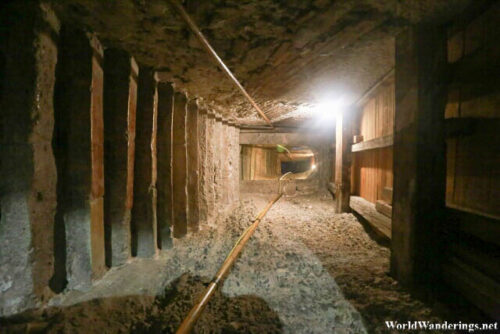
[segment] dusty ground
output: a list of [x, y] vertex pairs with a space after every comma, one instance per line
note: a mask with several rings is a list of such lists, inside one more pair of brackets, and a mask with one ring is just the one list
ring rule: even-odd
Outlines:
[[[270, 211], [249, 243], [222, 288], [215, 296], [195, 327], [194, 333], [384, 333], [384, 320], [440, 320], [430, 308], [410, 297], [387, 274], [389, 263], [389, 250], [372, 240], [352, 214], [334, 214], [331, 198], [327, 195], [316, 195], [281, 199]], [[267, 201], [267, 197], [254, 197], [251, 201], [247, 201], [215, 230], [205, 230], [176, 242], [173, 248], [165, 251], [156, 259], [136, 259], [124, 266], [112, 270], [88, 292], [70, 292], [53, 299], [48, 308], [0, 321], [1, 333], [23, 332], [28, 324], [32, 330], [50, 333], [171, 333], [175, 330], [217, 270], [235, 240]]]

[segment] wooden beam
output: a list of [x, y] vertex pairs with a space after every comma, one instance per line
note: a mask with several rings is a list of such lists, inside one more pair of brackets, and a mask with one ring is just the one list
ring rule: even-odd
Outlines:
[[393, 198], [393, 188], [388, 187], [384, 187], [382, 190], [382, 200], [392, 206]]
[[141, 257], [153, 257], [157, 252], [157, 218], [156, 203], [157, 199], [156, 186], [156, 164], [157, 102], [157, 83], [154, 70], [150, 67], [141, 67], [139, 71], [136, 122], [135, 154], [134, 173], [132, 220], [133, 231], [132, 238], [133, 243], [132, 254]]
[[336, 204], [336, 213], [350, 212], [349, 201], [351, 184], [350, 179], [351, 157], [350, 150], [352, 139], [352, 134], [350, 130], [351, 125], [345, 114], [338, 114], [336, 121], [336, 143], [335, 166], [335, 176], [336, 192], [335, 196]]
[[383, 201], [377, 200], [375, 204], [375, 207], [377, 211], [386, 216], [390, 218], [392, 218], [392, 206]]
[[138, 67], [133, 58], [124, 51], [110, 48], [106, 50], [104, 64], [104, 94], [103, 98], [104, 104], [103, 108], [104, 122], [104, 151], [109, 154], [104, 154], [104, 174], [105, 185], [104, 208], [105, 230], [106, 264], [110, 267], [124, 264], [131, 257], [131, 210], [133, 206], [133, 178], [135, 146], [135, 123], [137, 100], [137, 85]]
[[447, 35], [443, 27], [428, 25], [407, 27], [396, 38], [395, 118], [393, 151], [394, 157], [394, 168], [392, 229], [391, 274], [403, 284], [412, 289], [432, 289], [437, 288], [434, 282], [439, 279], [443, 244], [441, 238], [441, 222], [444, 222], [446, 178], [445, 141], [445, 124], [444, 115], [447, 96], [446, 75], [448, 67], [446, 55]]
[[172, 123], [172, 200], [173, 204], [172, 211], [172, 221], [173, 237], [178, 238], [184, 236], [187, 232], [188, 207], [187, 180], [187, 158], [186, 135], [187, 103], [186, 95], [176, 92], [174, 95], [174, 105]]
[[393, 138], [394, 138], [392, 134], [366, 141], [355, 144], [351, 146], [351, 152], [358, 152], [375, 149], [381, 148], [388, 147], [393, 145]]
[[63, 220], [65, 232], [67, 285], [68, 289], [90, 287], [92, 280], [101, 276], [106, 270], [105, 258], [104, 211], [104, 161], [103, 156], [104, 132], [102, 101], [103, 93], [103, 71], [101, 64], [103, 49], [95, 37], [91, 37], [83, 31], [63, 26], [60, 41], [63, 46], [60, 51], [56, 72], [57, 77], [54, 95], [56, 118], [56, 132], [62, 136], [55, 140], [61, 150], [56, 156], [61, 158], [56, 164], [58, 171], [57, 217]]
[[361, 197], [357, 196], [350, 196], [350, 206], [352, 210], [353, 210], [365, 219], [374, 230], [379, 235], [390, 240], [391, 238], [391, 219], [377, 211], [374, 204], [368, 201]]
[[172, 152], [172, 121], [173, 115], [174, 93], [172, 85], [167, 82], [158, 82], [158, 123], [157, 146], [157, 209], [158, 231], [158, 247], [162, 249], [169, 249], [172, 245], [172, 240], [170, 228], [172, 224]]

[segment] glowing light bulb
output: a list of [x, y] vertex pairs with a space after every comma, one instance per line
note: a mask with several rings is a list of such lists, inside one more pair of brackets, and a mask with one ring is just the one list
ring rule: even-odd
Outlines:
[[342, 113], [343, 108], [345, 107], [343, 101], [340, 99], [325, 99], [316, 105], [314, 109], [314, 113], [317, 119], [323, 122], [327, 122], [334, 121], [339, 114]]

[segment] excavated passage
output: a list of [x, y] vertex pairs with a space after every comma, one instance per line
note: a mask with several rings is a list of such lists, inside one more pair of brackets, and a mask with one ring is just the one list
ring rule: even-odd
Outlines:
[[[331, 198], [326, 194], [282, 199], [273, 206], [247, 245], [222, 287], [215, 295], [194, 328], [194, 333], [346, 333], [385, 332], [384, 320], [404, 321], [422, 319], [433, 321], [440, 320], [429, 307], [411, 298], [387, 274], [389, 263], [389, 250], [371, 239], [354, 216], [350, 214], [335, 214]], [[5, 319], [0, 323], [7, 333], [25, 329], [27, 325], [47, 333], [82, 333], [105, 332], [173, 333], [204, 290], [238, 237], [251, 222], [256, 212], [266, 204], [269, 196], [255, 196], [250, 200], [246, 200], [229, 218], [218, 222], [217, 229], [208, 229], [175, 241], [173, 248], [165, 251], [156, 259], [137, 259], [121, 267], [113, 269], [87, 293], [71, 292], [52, 300], [49, 308], [39, 312], [29, 312], [12, 319]]]

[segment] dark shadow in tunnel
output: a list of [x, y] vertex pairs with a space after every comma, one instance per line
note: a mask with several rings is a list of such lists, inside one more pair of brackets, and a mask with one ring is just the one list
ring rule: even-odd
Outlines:
[[281, 164], [281, 172], [282, 174], [286, 174], [287, 172], [296, 173], [302, 173], [308, 171], [311, 167], [311, 159], [304, 159], [306, 160], [286, 161], [282, 161]]
[[[174, 333], [191, 308], [208, 285], [210, 279], [184, 274], [166, 286], [164, 293], [160, 296], [142, 295], [135, 295], [97, 298], [65, 307], [49, 307], [45, 309], [30, 310], [7, 318], [0, 318], [1, 334], [24, 333], [135, 333]], [[232, 298], [224, 295], [218, 289], [214, 294], [203, 314], [197, 322], [192, 333], [283, 333], [282, 324], [277, 313], [269, 307], [263, 299], [252, 295], [245, 295]]]
[[68, 94], [66, 81], [64, 81], [66, 69], [66, 65], [62, 56], [63, 52], [59, 52], [56, 68], [56, 80], [54, 90], [54, 126], [52, 143], [52, 147], [56, 165], [57, 173], [57, 184], [56, 188], [57, 204], [53, 231], [54, 235], [53, 243], [54, 255], [54, 273], [49, 283], [50, 288], [55, 292], [59, 293], [63, 291], [67, 285], [66, 266], [66, 237], [65, 224], [63, 214], [66, 203], [64, 192], [67, 179], [66, 173], [67, 167], [68, 135], [69, 116], [64, 104], [64, 97]]
[[367, 220], [356, 212], [352, 211], [351, 213], [355, 216], [362, 226], [364, 230], [370, 237], [370, 238], [376, 242], [381, 246], [388, 248], [390, 248], [390, 240], [389, 240], [384, 236], [379, 235], [375, 232], [373, 228]]

